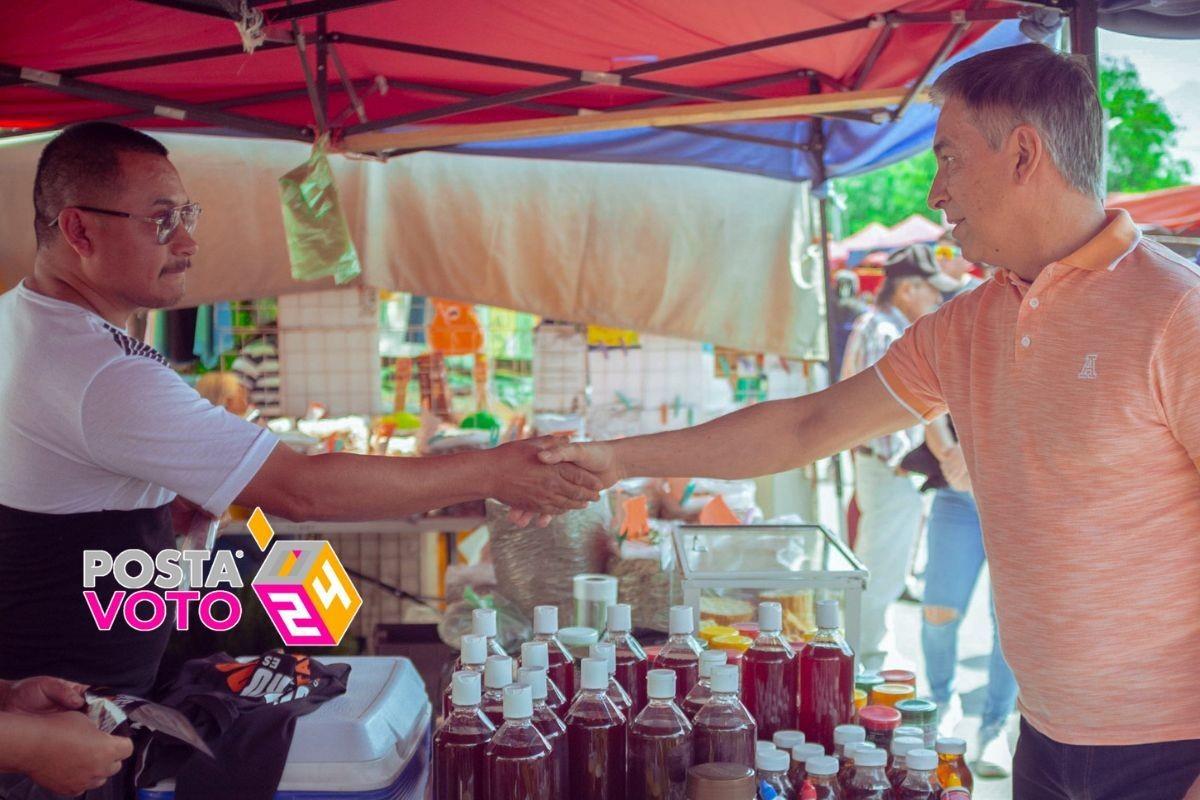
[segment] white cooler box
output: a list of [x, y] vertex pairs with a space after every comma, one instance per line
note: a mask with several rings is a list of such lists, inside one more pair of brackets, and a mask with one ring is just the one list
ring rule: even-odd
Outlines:
[[[409, 659], [397, 657], [348, 657], [320, 659], [324, 663], [344, 663], [352, 665], [346, 693], [329, 701], [297, 721], [287, 761], [275, 800], [423, 800], [431, 758], [432, 710], [422, 681]], [[139, 800], [174, 800], [174, 781], [164, 781], [152, 788], [139, 790]]]

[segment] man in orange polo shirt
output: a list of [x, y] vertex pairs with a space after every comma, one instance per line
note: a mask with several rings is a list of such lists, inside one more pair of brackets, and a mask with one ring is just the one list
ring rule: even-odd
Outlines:
[[988, 52], [950, 67], [933, 86], [942, 108], [934, 147], [940, 164], [928, 202], [946, 213], [966, 258], [997, 267], [996, 277], [915, 322], [875, 367], [815, 395], [760, 404], [688, 430], [588, 445], [571, 445], [541, 454], [546, 461], [573, 460], [604, 477], [688, 475], [741, 478], [790, 469], [948, 411], [955, 422], [980, 510], [1003, 648], [1019, 683], [1022, 730], [1014, 765], [1014, 797], [1032, 800], [1169, 800], [1183, 797], [1200, 773], [1200, 695], [1185, 688], [1200, 659], [1200, 457], [1200, 361], [1191, 350], [1200, 339], [1200, 276], [1195, 266], [1141, 237], [1126, 213], [1103, 210], [1103, 117], [1090, 75], [1081, 63], [1037, 44]]

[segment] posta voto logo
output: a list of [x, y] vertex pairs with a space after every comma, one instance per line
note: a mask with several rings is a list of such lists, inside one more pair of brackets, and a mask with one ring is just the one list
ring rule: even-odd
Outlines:
[[[83, 597], [99, 630], [110, 630], [120, 616], [134, 630], [149, 631], [163, 626], [174, 607], [174, 623], [179, 630], [188, 631], [191, 606], [196, 603], [199, 621], [208, 629], [222, 633], [239, 624], [243, 611], [238, 596], [232, 590], [244, 587], [235, 559], [243, 552], [165, 549], [153, 556], [144, 550], [128, 549], [114, 556], [103, 549], [83, 551]], [[275, 533], [261, 508], [256, 508], [246, 525], [260, 550], [270, 549], [263, 564], [250, 584], [286, 646], [334, 646], [339, 644], [361, 606], [361, 598], [329, 542], [322, 540], [282, 540], [272, 543]], [[95, 589], [97, 579], [111, 576], [120, 587], [104, 603]]]

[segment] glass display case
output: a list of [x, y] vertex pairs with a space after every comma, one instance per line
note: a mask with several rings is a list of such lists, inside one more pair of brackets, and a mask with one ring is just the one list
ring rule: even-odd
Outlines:
[[680, 592], [671, 601], [689, 605], [696, 609], [698, 626], [713, 624], [735, 627], [756, 621], [758, 602], [779, 601], [784, 607], [784, 635], [794, 641], [804, 641], [815, 631], [814, 602], [829, 598], [839, 601], [847, 641], [858, 655], [861, 626], [861, 598], [869, 573], [848, 548], [822, 525], [683, 526], [673, 532]]

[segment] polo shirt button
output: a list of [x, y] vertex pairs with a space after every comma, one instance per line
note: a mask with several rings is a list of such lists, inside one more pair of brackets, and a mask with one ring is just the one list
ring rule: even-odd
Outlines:
[[1027, 348], [1031, 346], [1031, 340], [1029, 336], [1023, 336], [1020, 342], [1022, 347]]
[[1034, 309], [1038, 308], [1040, 304], [1040, 300], [1036, 298], [1032, 298], [1029, 303], [1030, 307]]

